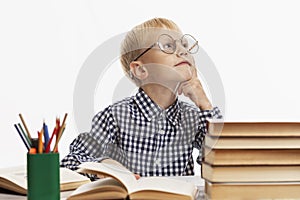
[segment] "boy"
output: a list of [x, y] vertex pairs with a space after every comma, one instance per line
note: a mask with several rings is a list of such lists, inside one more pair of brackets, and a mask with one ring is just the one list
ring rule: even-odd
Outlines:
[[[89, 161], [98, 162], [106, 158], [111, 158], [119, 162], [136, 174], [143, 176], [169, 176], [194, 175], [194, 164], [192, 154], [193, 148], [201, 149], [201, 145], [206, 132], [206, 118], [221, 118], [220, 112], [217, 107], [213, 108], [203, 89], [198, 77], [192, 54], [198, 51], [198, 43], [190, 34], [183, 35], [177, 25], [170, 20], [159, 18], [154, 18], [134, 27], [126, 36], [121, 47], [121, 63], [126, 74], [135, 82], [139, 89], [136, 95], [122, 100], [107, 107], [93, 118], [91, 132], [81, 134], [70, 144], [70, 153], [61, 161], [61, 166], [75, 170], [80, 163]], [[191, 99], [195, 106], [178, 100], [177, 96], [182, 94]], [[196, 161], [201, 162], [201, 154]]]

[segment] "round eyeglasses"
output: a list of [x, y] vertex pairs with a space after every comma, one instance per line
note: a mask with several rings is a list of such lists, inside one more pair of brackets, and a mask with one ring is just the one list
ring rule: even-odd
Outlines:
[[[160, 35], [157, 41], [149, 47], [133, 60], [134, 61], [136, 61], [142, 56], [156, 45], [158, 45], [158, 46], [162, 52], [169, 54], [173, 54], [176, 50], [177, 49], [176, 42], [177, 40], [173, 39], [170, 35], [166, 34], [161, 34], [163, 35]], [[188, 53], [193, 54], [197, 53], [199, 49], [198, 41], [192, 36], [189, 34], [185, 34], [179, 39], [178, 40], [181, 44], [186, 50]]]

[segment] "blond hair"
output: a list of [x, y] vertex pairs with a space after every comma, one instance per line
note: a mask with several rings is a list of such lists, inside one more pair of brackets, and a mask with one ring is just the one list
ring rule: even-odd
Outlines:
[[144, 48], [149, 39], [149, 36], [148, 38], [150, 32], [155, 31], [157, 31], [153, 29], [155, 28], [180, 31], [179, 27], [172, 21], [168, 19], [162, 18], [153, 18], [135, 27], [130, 31], [128, 32], [123, 41], [121, 45], [120, 54], [121, 52], [120, 60], [125, 74], [129, 76], [130, 68], [130, 63], [141, 53], [141, 49]]

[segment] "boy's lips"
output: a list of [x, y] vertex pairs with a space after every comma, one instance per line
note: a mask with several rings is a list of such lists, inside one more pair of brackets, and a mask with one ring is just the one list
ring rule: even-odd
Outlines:
[[180, 62], [173, 66], [175, 66], [176, 67], [182, 65], [187, 65], [191, 66], [190, 62], [186, 61], [182, 61]]

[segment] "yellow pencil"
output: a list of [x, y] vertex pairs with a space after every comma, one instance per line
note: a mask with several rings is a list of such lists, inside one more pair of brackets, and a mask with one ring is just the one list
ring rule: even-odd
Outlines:
[[53, 152], [57, 152], [57, 147], [61, 137], [65, 128], [66, 124], [62, 124], [62, 128], [61, 126], [59, 132], [57, 135], [55, 145], [53, 149]]
[[66, 125], [65, 126], [66, 119], [68, 115], [68, 113], [65, 113], [63, 121], [61, 126], [59, 130], [59, 133], [57, 135], [55, 145], [53, 149], [53, 152], [57, 152], [57, 147], [59, 142], [64, 130]]
[[67, 116], [68, 116], [68, 113], [65, 113], [64, 118], [62, 124], [62, 126], [65, 124]]

